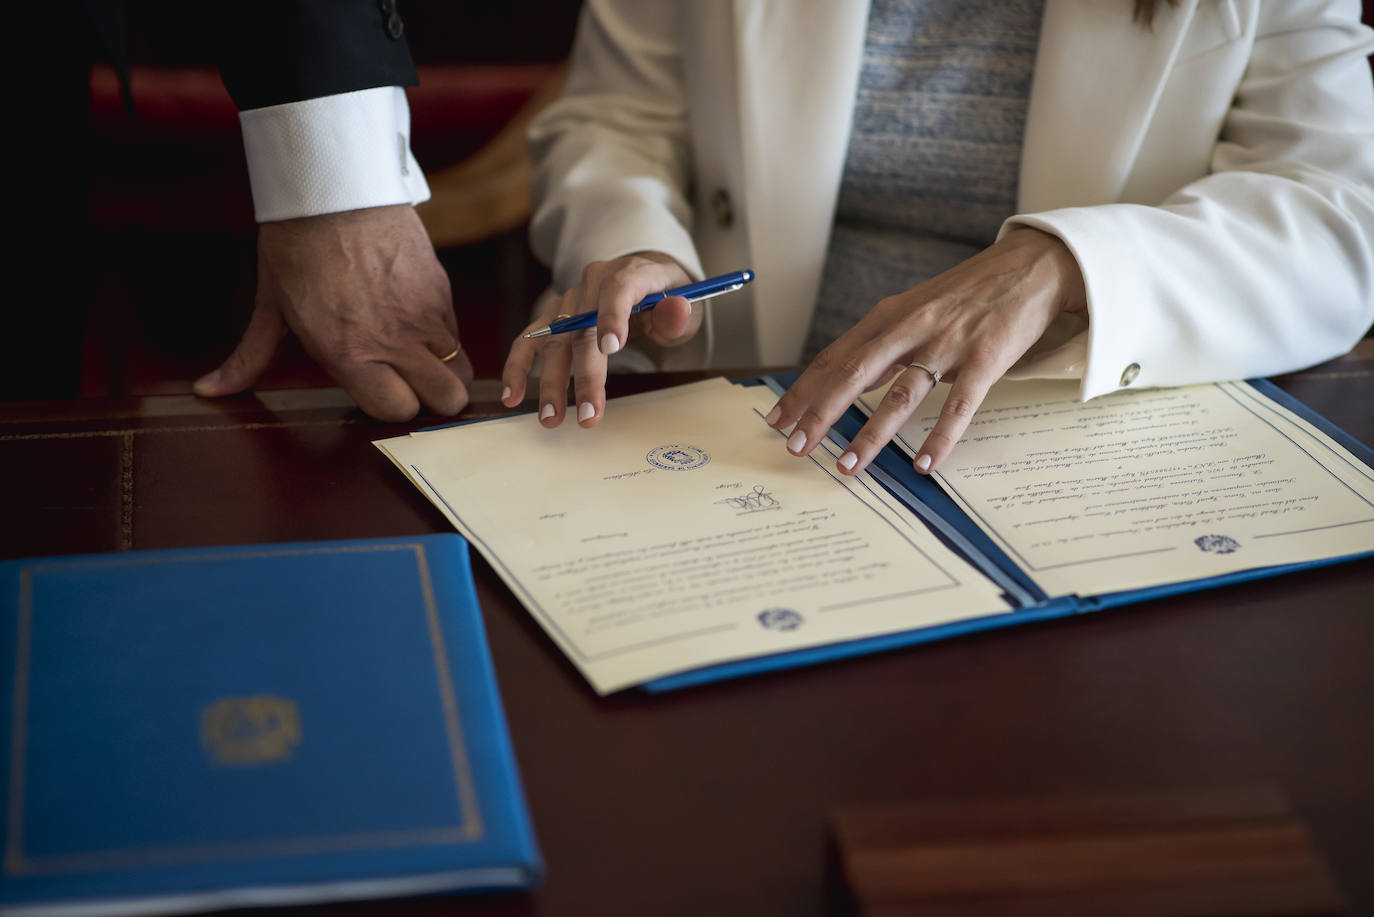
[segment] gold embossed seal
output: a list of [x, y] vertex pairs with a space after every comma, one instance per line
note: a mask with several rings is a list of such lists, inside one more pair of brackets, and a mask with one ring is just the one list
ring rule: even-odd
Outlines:
[[290, 699], [263, 695], [243, 698], [224, 698], [204, 708], [202, 712], [201, 733], [202, 745], [215, 763], [238, 766], [253, 766], [288, 760], [293, 750], [301, 741], [301, 724], [298, 705]]

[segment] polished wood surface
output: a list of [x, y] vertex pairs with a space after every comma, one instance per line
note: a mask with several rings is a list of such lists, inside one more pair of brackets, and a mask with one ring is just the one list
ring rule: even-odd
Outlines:
[[[1283, 792], [1356, 912], [1374, 912], [1374, 561], [1369, 560], [1152, 602], [1093, 616], [1042, 623], [664, 695], [596, 696], [484, 562], [475, 561], [477, 585], [529, 803], [550, 874], [534, 893], [348, 905], [329, 912], [392, 914], [805, 915], [828, 912], [827, 826], [834, 812], [857, 805], [987, 804], [1006, 799], [1144, 792], [1181, 793], [1266, 784]], [[213, 403], [186, 396], [0, 405], [0, 557], [205, 545], [420, 534], [448, 530], [445, 520], [370, 443], [415, 427], [372, 423], [335, 390], [271, 392]], [[1374, 443], [1374, 348], [1368, 340], [1351, 356], [1276, 381], [1362, 440]], [[472, 417], [502, 413], [496, 382], [478, 383]], [[611, 377], [614, 394], [696, 377]]]

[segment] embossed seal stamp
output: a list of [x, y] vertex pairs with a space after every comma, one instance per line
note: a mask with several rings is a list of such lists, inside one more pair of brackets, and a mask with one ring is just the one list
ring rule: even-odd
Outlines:
[[779, 608], [762, 611], [757, 616], [759, 623], [766, 629], [782, 631], [791, 631], [799, 628], [804, 622], [803, 616], [793, 609]]
[[1228, 554], [1237, 551], [1241, 546], [1235, 539], [1224, 535], [1203, 535], [1193, 541], [1199, 549], [1207, 553]]
[[301, 741], [301, 724], [298, 704], [288, 699], [264, 695], [260, 696], [224, 698], [206, 707], [202, 712], [201, 739], [205, 749], [217, 764], [252, 766], [287, 760]]
[[706, 465], [710, 460], [709, 454], [697, 447], [686, 444], [669, 444], [652, 449], [645, 457], [652, 466], [667, 470], [692, 470]]

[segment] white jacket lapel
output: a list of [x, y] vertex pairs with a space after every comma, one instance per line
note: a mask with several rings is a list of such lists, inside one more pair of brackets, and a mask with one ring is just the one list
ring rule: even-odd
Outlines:
[[1020, 173], [1018, 209], [1024, 213], [1117, 201], [1187, 27], [1199, 0], [1181, 0], [1177, 7], [1160, 3], [1152, 28], [1147, 29], [1132, 19], [1129, 0], [1046, 0], [1029, 106]]
[[759, 275], [755, 315], [758, 351], [764, 365], [780, 365], [796, 361], [807, 333], [807, 318], [817, 292], [846, 153], [867, 18], [868, 0], [822, 0], [804, 4], [806, 15], [797, 15], [798, 0], [735, 0], [735, 51], [739, 77], [739, 113], [752, 266]]

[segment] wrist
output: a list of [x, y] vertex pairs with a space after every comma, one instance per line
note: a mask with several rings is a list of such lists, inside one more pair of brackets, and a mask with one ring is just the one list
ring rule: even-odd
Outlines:
[[1035, 227], [1019, 225], [1006, 232], [1001, 241], [1026, 250], [1035, 267], [1035, 271], [1043, 276], [1058, 304], [1060, 312], [1087, 317], [1087, 298], [1083, 274], [1075, 256], [1060, 237]]

